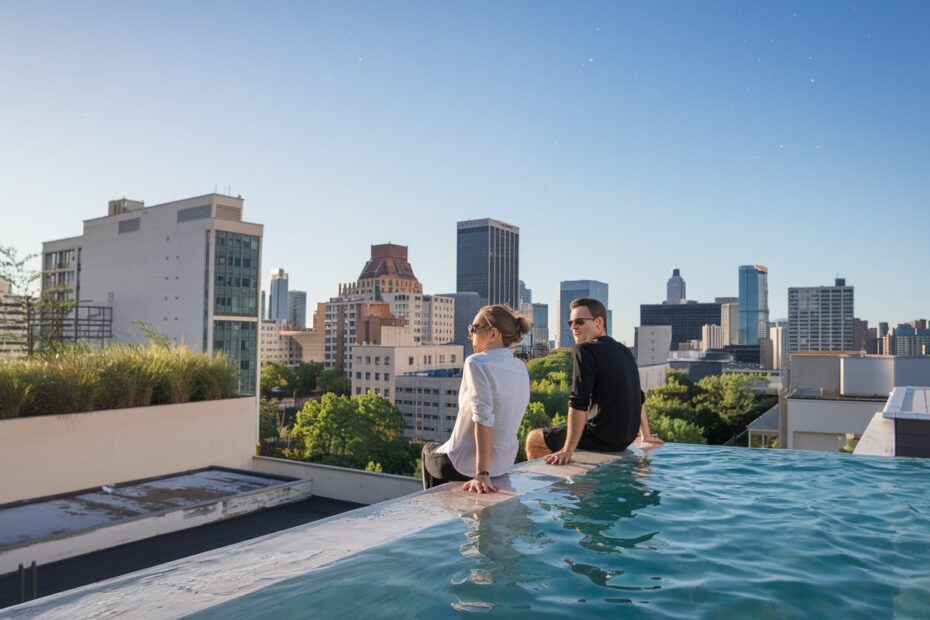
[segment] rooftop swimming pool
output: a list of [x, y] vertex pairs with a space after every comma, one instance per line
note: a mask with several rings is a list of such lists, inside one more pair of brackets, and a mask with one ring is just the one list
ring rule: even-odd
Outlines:
[[[323, 532], [340, 532], [344, 542], [362, 536], [382, 522], [408, 522], [410, 533], [282, 579], [261, 576], [244, 596], [228, 579], [222, 595], [195, 606], [160, 606], [161, 616], [198, 618], [445, 617], [479, 611], [494, 616], [668, 618], [731, 617], [772, 618], [927, 618], [930, 605], [930, 460], [868, 457], [794, 451], [671, 445], [646, 453], [632, 452], [565, 479], [547, 478], [552, 468], [536, 462], [511, 475], [512, 496], [482, 507], [459, 494], [446, 492], [443, 504], [456, 507], [439, 519], [424, 498], [444, 496], [428, 493], [401, 499], [380, 513], [373, 505], [365, 518], [336, 517]], [[106, 598], [95, 601], [92, 593], [60, 595], [62, 606], [12, 608], [13, 617], [38, 617], [58, 611], [89, 610], [107, 600], [123, 599], [158, 583], [142, 576], [106, 590]], [[265, 554], [281, 545], [313, 545], [315, 528], [311, 524], [264, 542]], [[119, 609], [98, 606], [101, 618]], [[236, 546], [228, 548], [229, 562], [237, 561]], [[262, 566], [242, 568], [262, 575]]]

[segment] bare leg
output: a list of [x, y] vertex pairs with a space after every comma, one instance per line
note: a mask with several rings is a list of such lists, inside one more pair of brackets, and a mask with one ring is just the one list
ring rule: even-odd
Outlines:
[[526, 455], [528, 460], [533, 460], [552, 453], [544, 441], [543, 434], [541, 429], [534, 429], [527, 436], [525, 446]]

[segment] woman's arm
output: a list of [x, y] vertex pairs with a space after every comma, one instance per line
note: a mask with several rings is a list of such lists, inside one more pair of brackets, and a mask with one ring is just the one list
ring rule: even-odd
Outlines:
[[475, 477], [463, 485], [462, 490], [481, 493], [491, 493], [499, 491], [491, 482], [488, 474], [492, 458], [492, 450], [493, 428], [476, 422], [474, 426], [474, 436], [476, 444], [476, 460]]

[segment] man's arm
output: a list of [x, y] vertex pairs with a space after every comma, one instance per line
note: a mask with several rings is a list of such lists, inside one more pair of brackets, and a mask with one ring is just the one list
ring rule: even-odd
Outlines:
[[570, 463], [574, 452], [579, 442], [587, 420], [587, 412], [579, 410], [569, 407], [568, 418], [566, 428], [566, 440], [561, 450], [545, 456], [545, 462], [549, 464], [561, 465]]
[[649, 425], [645, 405], [642, 405], [641, 412], [641, 417], [639, 438], [643, 444], [660, 445], [665, 443], [659, 437], [652, 435]]

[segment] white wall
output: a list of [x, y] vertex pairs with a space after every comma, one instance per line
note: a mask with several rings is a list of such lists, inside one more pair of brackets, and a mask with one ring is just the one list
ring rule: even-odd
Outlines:
[[66, 493], [116, 483], [148, 478], [212, 466], [248, 469], [256, 446], [257, 405], [254, 397], [247, 398], [111, 410], [56, 416], [42, 416], [0, 420], [0, 504]]
[[842, 395], [851, 396], [887, 396], [894, 387], [894, 380], [895, 362], [893, 357], [879, 356], [867, 356], [863, 357], [840, 357], [840, 391]]
[[787, 403], [787, 422], [788, 442], [787, 449], [828, 449], [813, 447], [803, 447], [808, 445], [812, 446], [821, 445], [823, 438], [804, 437], [801, 441], [802, 445], [795, 445], [797, 433], [837, 435], [854, 434], [862, 435], [875, 413], [883, 409], [885, 401], [833, 400], [788, 398]]

